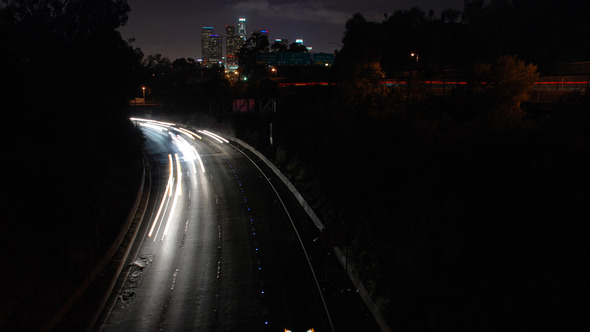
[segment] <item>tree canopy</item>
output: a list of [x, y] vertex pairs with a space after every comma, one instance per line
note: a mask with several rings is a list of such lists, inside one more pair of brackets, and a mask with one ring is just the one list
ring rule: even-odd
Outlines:
[[[381, 22], [369, 22], [361, 14], [356, 14], [347, 22], [343, 40], [343, 48], [338, 54], [338, 61], [344, 69], [348, 64], [360, 61], [369, 62], [379, 61], [384, 71], [389, 75], [414, 68], [433, 69], [467, 67], [479, 62], [491, 62], [505, 55], [516, 55], [525, 61], [540, 64], [580, 61], [587, 61], [590, 57], [590, 25], [580, 23], [585, 21], [584, 15], [590, 11], [590, 2], [570, 0], [565, 1], [549, 0], [538, 1], [526, 0], [465, 0], [463, 12], [453, 9], [444, 10], [438, 19], [431, 10], [429, 14], [416, 7], [409, 10], [399, 10], [388, 16]], [[410, 54], [417, 54], [420, 58], [414, 57]]]
[[[2, 307], [17, 305], [10, 315], [0, 317], [0, 327], [9, 330], [38, 330], [46, 324], [73, 290], [86, 276], [89, 267], [104, 255], [107, 245], [112, 242], [125, 219], [135, 197], [141, 176], [142, 138], [129, 121], [128, 102], [138, 93], [142, 53], [122, 39], [117, 28], [125, 24], [130, 9], [125, 0], [1, 0], [0, 5], [0, 95], [2, 122], [11, 125], [1, 133], [6, 155], [17, 160], [19, 165], [8, 179], [8, 214], [12, 220], [6, 232], [11, 237], [2, 239], [2, 249], [14, 252], [4, 261], [8, 271], [19, 271], [24, 265], [28, 265], [26, 273], [9, 273], [3, 276], [0, 290]], [[12, 287], [16, 282], [28, 285], [28, 292]], [[52, 288], [62, 290], [57, 294], [51, 292]], [[35, 261], [40, 264], [22, 263]]]
[[100, 108], [102, 112], [112, 112], [121, 110], [137, 89], [136, 82], [141, 57], [141, 53], [123, 40], [116, 29], [126, 23], [129, 6], [122, 0], [83, 1], [79, 0], [26, 1], [5, 0], [0, 7], [0, 36], [3, 47], [0, 56], [3, 75], [1, 79], [3, 97], [13, 100], [13, 105], [32, 114], [49, 105], [59, 105], [62, 110], [70, 110], [79, 116], [85, 116], [85, 112], [76, 112], [71, 109], [83, 103], [86, 109]]

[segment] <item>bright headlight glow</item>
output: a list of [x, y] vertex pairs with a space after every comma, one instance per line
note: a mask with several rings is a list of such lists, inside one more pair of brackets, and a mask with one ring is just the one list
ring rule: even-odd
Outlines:
[[145, 123], [140, 123], [140, 126], [147, 127], [153, 129], [162, 131], [166, 131], [167, 129], [167, 127], [155, 124]]
[[172, 157], [169, 153], [168, 157], [169, 159], [169, 165], [170, 171], [166, 189], [159, 208], [155, 218], [148, 234], [148, 237], [152, 237], [155, 226], [160, 223], [158, 221], [165, 205], [166, 207], [168, 204], [171, 193], [173, 182], [173, 164]]
[[175, 216], [175, 211], [179, 196], [182, 196], [181, 181], [182, 176], [179, 158], [178, 154], [175, 154], [177, 179], [176, 177], [176, 189], [175, 194], [173, 200], [172, 207], [169, 214], [164, 231], [162, 236], [161, 241], [163, 241], [168, 232], [171, 221]]
[[190, 143], [180, 136], [174, 135], [175, 134], [170, 134], [171, 137], [176, 144], [177, 144], [178, 148], [182, 154], [185, 161], [191, 161], [195, 160], [197, 154], [195, 148]]
[[203, 162], [198, 152], [198, 150], [197, 152], [195, 148], [195, 154], [198, 161], [201, 167], [203, 173], [205, 173], [205, 170]]
[[135, 118], [130, 118], [131, 121], [134, 121], [144, 123], [149, 123], [151, 124], [164, 126], [168, 127], [173, 125], [173, 123], [166, 122], [153, 120], [149, 119]]
[[198, 152], [194, 146], [190, 143], [180, 136], [172, 134], [170, 135], [173, 140], [177, 145], [182, 154], [185, 161], [194, 161], [195, 159], [199, 162], [202, 172], [205, 173], [205, 169], [204, 164]]
[[209, 136], [214, 139], [220, 143], [229, 143], [229, 141], [222, 137], [218, 135], [205, 130], [201, 130], [198, 132], [200, 132], [208, 136]]
[[194, 140], [195, 138], [202, 139], [199, 135], [195, 133], [184, 128], [178, 127], [176, 128], [180, 131], [181, 131], [186, 134]]

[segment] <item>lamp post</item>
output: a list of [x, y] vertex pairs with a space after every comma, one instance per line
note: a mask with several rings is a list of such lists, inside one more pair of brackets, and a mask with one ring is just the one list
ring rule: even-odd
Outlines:
[[145, 95], [146, 87], [144, 86], [142, 86], [143, 101], [145, 105], [146, 100], [145, 102]]
[[419, 56], [417, 52], [412, 52], [411, 54], [410, 52], [410, 57], [415, 60], [413, 64], [411, 64], [410, 78], [410, 82], [412, 80], [414, 75], [414, 71], [418, 69], [417, 68], [419, 60]]

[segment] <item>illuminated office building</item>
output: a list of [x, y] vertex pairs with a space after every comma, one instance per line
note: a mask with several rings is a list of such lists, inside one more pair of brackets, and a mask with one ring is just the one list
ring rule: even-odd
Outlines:
[[210, 35], [209, 40], [209, 57], [208, 61], [210, 64], [219, 63], [223, 60], [222, 55], [222, 36], [218, 35]]
[[235, 30], [235, 26], [231, 25], [226, 25], [226, 62], [227, 66], [233, 67], [233, 66], [237, 65], [237, 60], [236, 55], [243, 44], [243, 42], [239, 35], [236, 35]]
[[239, 18], [238, 25], [238, 34], [241, 39], [242, 39], [244, 43], [247, 39], [246, 20], [245, 18]]
[[210, 38], [213, 32], [213, 28], [211, 27], [203, 27], [201, 33], [201, 55], [203, 62], [207, 63], [211, 57], [211, 45]]

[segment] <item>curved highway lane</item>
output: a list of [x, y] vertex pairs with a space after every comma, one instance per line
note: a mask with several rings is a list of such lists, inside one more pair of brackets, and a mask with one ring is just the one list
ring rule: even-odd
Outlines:
[[133, 119], [141, 128], [146, 138], [146, 149], [150, 155], [152, 171], [159, 174], [160, 184], [152, 191], [154, 195], [136, 241], [129, 268], [121, 274], [115, 297], [103, 310], [105, 317], [96, 328], [103, 331], [163, 330], [170, 331], [283, 331], [287, 329], [294, 331], [332, 331], [331, 324], [314, 277], [289, 219], [290, 215], [268, 179], [249, 157], [224, 138], [210, 132], [180, 127], [170, 123], [141, 119]]

